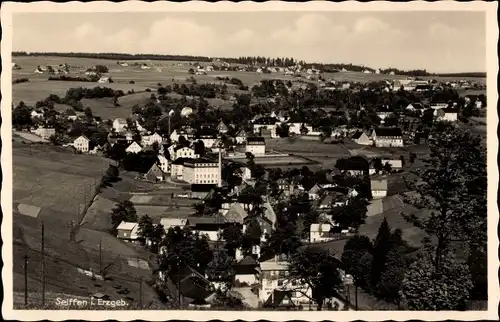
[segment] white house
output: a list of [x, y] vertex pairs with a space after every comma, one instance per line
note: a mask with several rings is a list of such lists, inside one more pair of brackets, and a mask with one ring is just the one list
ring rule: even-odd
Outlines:
[[82, 153], [89, 152], [89, 146], [90, 140], [85, 136], [83, 135], [74, 140], [73, 145], [77, 151], [84, 152]]
[[197, 154], [195, 154], [195, 150], [193, 148], [187, 147], [179, 147], [181, 146], [174, 147], [170, 146], [172, 147], [169, 147], [170, 156], [172, 160], [175, 160], [182, 157], [183, 158], [197, 158], [200, 156]]
[[424, 110], [424, 106], [420, 103], [410, 103], [406, 108], [407, 110], [412, 111], [418, 111], [416, 110], [422, 111]]
[[139, 229], [139, 224], [135, 222], [128, 222], [122, 221], [117, 228], [117, 238], [127, 241], [131, 241], [132, 242], [136, 241], [139, 237], [138, 233]]
[[183, 180], [191, 184], [214, 184], [221, 185], [221, 170], [219, 162], [210, 160], [205, 158], [199, 158], [184, 162], [183, 173]]
[[173, 228], [177, 227], [184, 228], [187, 222], [187, 219], [183, 218], [162, 218], [160, 219], [160, 223], [164, 228], [166, 232], [167, 232], [169, 228]]
[[34, 131], [35, 134], [39, 136], [43, 139], [48, 139], [52, 136], [56, 134], [56, 132], [54, 128], [50, 128], [40, 127]]
[[443, 108], [434, 111], [434, 116], [435, 114], [437, 120], [442, 121], [454, 122], [458, 121], [458, 111], [457, 109], [449, 108]]
[[247, 133], [244, 130], [240, 130], [237, 134], [235, 138], [237, 144], [242, 144], [246, 141], [247, 137]]
[[110, 82], [110, 77], [101, 77], [98, 81], [98, 83], [105, 84], [111, 83]]
[[388, 183], [386, 178], [382, 178], [378, 179], [372, 179], [370, 180], [371, 186], [371, 191], [373, 199], [378, 199], [383, 198], [387, 196], [388, 187]]
[[403, 169], [403, 163], [401, 159], [382, 159], [382, 163], [383, 165], [388, 164], [391, 166], [392, 171], [396, 171], [396, 172], [404, 170]]
[[116, 118], [113, 122], [113, 127], [115, 130], [115, 131], [119, 133], [120, 132], [124, 131], [127, 127], [127, 122], [125, 119], [121, 118]]
[[164, 173], [168, 173], [169, 171], [169, 160], [164, 156], [160, 154], [159, 156], [158, 154], [159, 166], [160, 168]]
[[[249, 286], [256, 284], [259, 280], [260, 266], [258, 262], [250, 256], [246, 256], [240, 259], [242, 260], [237, 260], [237, 263], [233, 266], [234, 270], [235, 276], [234, 275], [235, 282], [242, 284], [246, 284]], [[239, 249], [236, 252], [238, 253]]]
[[321, 187], [317, 184], [316, 184], [308, 191], [308, 195], [310, 200], [316, 200], [320, 198], [321, 191], [322, 191]]
[[355, 133], [352, 138], [355, 143], [362, 145], [370, 145], [373, 143], [371, 139], [365, 133], [361, 131], [359, 131]]
[[155, 132], [154, 134], [147, 136], [143, 136], [141, 141], [142, 141], [141, 143], [146, 146], [152, 146], [155, 142], [160, 145], [161, 144], [163, 143], [163, 139], [162, 136]]
[[373, 131], [372, 137], [376, 147], [403, 147], [403, 136], [401, 128], [378, 128]]
[[328, 224], [314, 223], [310, 225], [310, 242], [313, 243], [317, 243], [329, 241], [335, 239], [334, 235], [330, 232], [332, 225]]
[[266, 151], [266, 147], [265, 140], [263, 137], [248, 137], [247, 139], [245, 151], [248, 152], [252, 153], [254, 155], [264, 155]]
[[44, 114], [43, 111], [41, 111], [33, 110], [30, 115], [31, 115], [31, 118], [43, 118]]
[[[300, 285], [297, 280], [289, 280], [289, 263], [279, 256], [260, 263], [260, 278], [259, 301], [263, 303], [268, 299], [275, 290], [280, 290], [284, 291], [289, 290], [294, 290], [292, 294], [292, 301], [297, 305], [301, 304], [307, 306], [310, 302], [310, 298], [312, 294], [311, 289], [304, 285]], [[304, 293], [308, 295], [309, 297], [305, 296]], [[302, 292], [296, 291], [301, 290]]]
[[132, 142], [126, 149], [127, 154], [128, 153], [132, 153], [136, 154], [142, 151], [142, 147], [136, 142]]

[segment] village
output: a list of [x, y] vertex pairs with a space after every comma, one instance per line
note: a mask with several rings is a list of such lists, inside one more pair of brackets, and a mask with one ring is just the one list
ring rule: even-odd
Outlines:
[[[430, 144], [442, 125], [458, 131], [470, 130], [485, 124], [486, 99], [484, 95], [457, 95], [457, 89], [484, 89], [484, 85], [465, 80], [443, 81], [410, 77], [367, 82], [331, 80], [319, 67], [249, 65], [236, 67], [219, 59], [212, 64], [176, 63], [171, 65], [184, 68], [185, 82], [147, 88], [142, 102], [133, 106], [128, 116], [105, 119], [81, 101], [108, 98], [120, 109], [120, 100], [135, 94], [109, 88], [113, 81], [112, 68], [99, 65], [86, 69], [83, 76], [101, 87], [68, 89], [65, 96], [52, 95], [30, 107], [22, 101], [13, 107], [13, 134], [27, 144], [58, 146], [68, 153], [107, 158], [109, 166], [98, 190], [82, 219], [92, 229], [109, 231], [118, 240], [141, 247], [155, 256], [157, 269], [151, 271], [156, 288], [173, 308], [213, 308], [216, 303], [228, 308], [325, 310], [406, 309], [408, 304], [400, 296], [401, 286], [385, 289], [361, 280], [359, 271], [348, 265], [349, 242], [364, 237], [379, 241], [383, 228], [398, 237], [405, 256], [420, 249], [428, 233], [404, 221], [404, 215], [423, 216], [424, 211], [411, 205], [412, 183], [418, 179], [414, 172], [425, 168]], [[280, 73], [279, 77], [261, 80], [246, 87], [238, 77], [238, 72], [270, 75]], [[66, 75], [73, 68], [62, 62], [57, 68], [36, 66], [35, 74]], [[161, 73], [161, 68], [147, 63], [129, 63], [117, 61], [118, 68], [133, 68]], [[198, 83], [188, 77], [207, 77], [215, 71], [232, 72], [230, 79], [213, 75], [212, 82]], [[229, 110], [212, 106], [207, 100], [213, 97], [231, 101]], [[327, 277], [316, 278], [318, 268], [334, 273]], [[379, 70], [362, 70], [360, 74], [385, 74]], [[59, 76], [58, 82], [71, 81], [71, 76]], [[112, 226], [91, 226], [107, 220]], [[323, 264], [322, 269], [313, 265], [314, 260]], [[349, 72], [343, 67], [335, 75]], [[228, 100], [228, 90], [236, 93]], [[70, 108], [58, 111], [60, 105]]]

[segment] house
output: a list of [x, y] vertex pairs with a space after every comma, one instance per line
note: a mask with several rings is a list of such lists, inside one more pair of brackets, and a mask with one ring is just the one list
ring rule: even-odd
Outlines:
[[322, 189], [318, 184], [316, 184], [308, 191], [308, 195], [310, 200], [316, 200], [320, 198], [320, 196]]
[[171, 159], [175, 161], [176, 159], [181, 158], [190, 158], [194, 159], [199, 157], [199, 155], [195, 154], [195, 150], [193, 148], [182, 146], [170, 146], [169, 151]]
[[288, 194], [290, 194], [293, 190], [293, 186], [287, 179], [281, 178], [279, 179], [278, 179], [276, 183], [277, 183], [278, 189], [287, 193]]
[[125, 139], [127, 144], [131, 144], [134, 140], [134, 135], [133, 133], [129, 131], [124, 134]]
[[125, 241], [134, 242], [138, 241], [139, 237], [138, 233], [139, 229], [139, 224], [135, 222], [127, 222], [123, 221], [118, 225], [117, 230], [117, 238], [121, 239]]
[[118, 118], [113, 121], [113, 129], [117, 132], [119, 133], [124, 131], [127, 127], [127, 122], [125, 119], [121, 118]]
[[182, 180], [183, 179], [183, 175], [184, 163], [191, 160], [191, 158], [182, 157], [174, 160], [171, 164], [171, 178], [174, 179]]
[[34, 132], [35, 134], [39, 136], [43, 139], [50, 139], [50, 137], [56, 134], [56, 132], [54, 128], [38, 127]]
[[293, 291], [286, 291], [274, 290], [269, 297], [263, 304], [263, 308], [271, 308], [275, 310], [289, 310], [297, 308], [292, 299]]
[[352, 138], [355, 143], [362, 145], [371, 145], [372, 143], [372, 142], [368, 136], [364, 132], [360, 131], [359, 131], [355, 133]]
[[132, 142], [126, 149], [127, 154], [128, 153], [132, 153], [136, 154], [142, 151], [142, 147], [136, 142]]
[[[262, 303], [266, 303], [275, 290], [284, 291], [292, 291], [291, 300], [297, 305], [306, 305], [310, 304], [310, 298], [312, 294], [311, 289], [304, 285], [300, 285], [297, 280], [291, 280], [288, 278], [289, 274], [289, 263], [284, 256], [276, 256], [270, 259], [260, 262], [260, 278], [259, 301]], [[305, 297], [304, 293], [309, 295]]]
[[335, 166], [342, 173], [347, 173], [354, 176], [365, 175], [369, 174], [369, 161], [364, 158], [360, 156], [354, 156], [344, 159], [339, 159]]
[[217, 129], [217, 131], [220, 133], [227, 133], [229, 129], [228, 128], [224, 122], [222, 121], [218, 124]]
[[454, 122], [458, 121], [458, 109], [450, 108], [443, 108], [434, 111], [434, 115], [435, 115], [437, 120], [440, 121]]
[[157, 163], [154, 163], [145, 175], [145, 179], [148, 181], [153, 182], [163, 181], [164, 180], [164, 176], [163, 172], [160, 168]]
[[187, 219], [185, 218], [162, 218], [160, 219], [160, 223], [164, 228], [165, 232], [169, 232], [167, 231], [171, 228], [179, 227], [182, 229], [184, 228], [187, 222]]
[[110, 82], [110, 77], [101, 77], [98, 81], [98, 83], [105, 84], [111, 83]]
[[41, 110], [33, 110], [30, 115], [31, 115], [31, 118], [43, 118], [44, 116], [44, 112]]
[[84, 153], [89, 151], [89, 147], [90, 141], [86, 136], [83, 135], [74, 140], [73, 145], [77, 151]]
[[191, 184], [190, 188], [191, 192], [191, 195], [190, 193], [192, 199], [199, 199], [201, 200], [209, 198], [209, 197], [217, 186], [216, 184]]
[[262, 137], [248, 137], [246, 141], [246, 147], [245, 151], [253, 154], [254, 155], [264, 155], [266, 150], [265, 139]]
[[155, 142], [160, 145], [161, 144], [163, 143], [163, 137], [157, 133], [156, 132], [153, 134], [148, 136], [144, 136], [142, 137], [142, 141], [141, 143], [146, 146], [152, 146]]
[[376, 147], [403, 147], [403, 136], [401, 128], [378, 128], [373, 131], [372, 137]]
[[426, 108], [420, 103], [410, 103], [406, 108], [407, 110], [412, 111], [422, 111]]
[[310, 242], [313, 243], [317, 243], [329, 241], [337, 238], [336, 237], [331, 231], [332, 225], [328, 224], [314, 223], [310, 225]]
[[373, 199], [379, 199], [384, 197], [387, 196], [388, 187], [388, 183], [387, 178], [383, 178], [376, 179], [372, 179], [370, 180], [371, 186], [371, 191]]
[[213, 216], [192, 217], [188, 217], [186, 224], [187, 226], [191, 227], [193, 231], [197, 232], [201, 235], [205, 235], [211, 241], [218, 241], [222, 240], [221, 234], [222, 230], [229, 226], [224, 217], [217, 214]]
[[235, 138], [237, 144], [242, 144], [246, 141], [247, 137], [247, 134], [245, 130], [240, 130], [237, 134]]
[[430, 104], [430, 107], [435, 110], [446, 108], [447, 108], [449, 104], [446, 102], [434, 102]]
[[227, 222], [235, 223], [239, 224], [243, 224], [245, 219], [248, 215], [247, 211], [246, 211], [241, 203], [233, 203], [225, 214], [224, 217], [225, 217]]
[[382, 159], [382, 164], [384, 165], [389, 164], [391, 167], [392, 172], [401, 172], [403, 169], [403, 161], [400, 159]]
[[234, 272], [235, 274], [234, 279], [236, 284], [243, 284], [249, 286], [253, 285], [258, 283], [259, 279], [260, 267], [259, 263], [251, 256], [246, 256], [233, 265]]
[[204, 158], [199, 158], [197, 159], [191, 159], [188, 161], [184, 162], [183, 171], [183, 180], [191, 184], [212, 184], [221, 185], [221, 170], [219, 162], [210, 159]]
[[158, 165], [164, 174], [169, 172], [169, 160], [163, 155], [159, 154], [158, 157]]
[[209, 307], [209, 303], [213, 297], [215, 292], [212, 288], [212, 283], [196, 270], [185, 264], [182, 263], [176, 267], [175, 267], [168, 272], [162, 271], [159, 272], [159, 279], [166, 282], [167, 291], [171, 294], [179, 294], [180, 300], [183, 306], [200, 307]]
[[38, 66], [34, 71], [35, 74], [43, 74], [44, 72], [45, 71], [41, 70]]

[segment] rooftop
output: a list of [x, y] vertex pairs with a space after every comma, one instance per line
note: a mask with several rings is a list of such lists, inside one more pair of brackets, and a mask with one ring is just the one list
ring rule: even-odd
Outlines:
[[402, 132], [401, 128], [397, 128], [393, 127], [395, 128], [379, 128], [375, 129], [375, 132], [376, 136], [383, 137], [402, 137]]

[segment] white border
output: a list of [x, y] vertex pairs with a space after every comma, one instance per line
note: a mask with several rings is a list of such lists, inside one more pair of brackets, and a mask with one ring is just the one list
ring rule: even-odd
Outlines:
[[[145, 3], [137, 1], [129, 1], [118, 3], [98, 1], [91, 3], [70, 2], [66, 3], [55, 3], [43, 1], [34, 3], [2, 3], [1, 12], [2, 34], [1, 51], [2, 65], [1, 86], [3, 98], [1, 102], [2, 122], [1, 132], [2, 146], [1, 162], [3, 175], [1, 202], [3, 213], [2, 231], [3, 247], [2, 251], [4, 266], [2, 273], [4, 288], [4, 302], [2, 308], [4, 318], [31, 321], [46, 319], [57, 321], [79, 318], [94, 321], [109, 319], [126, 321], [138, 319], [157, 321], [168, 319], [174, 319], [204, 321], [213, 319], [228, 320], [242, 319], [252, 321], [263, 319], [275, 321], [298, 320], [314, 321], [327, 320], [345, 321], [354, 320], [380, 321], [389, 319], [399, 321], [415, 319], [432, 321], [450, 319], [467, 321], [483, 319], [497, 320], [498, 316], [499, 293], [497, 272], [499, 265], [497, 253], [498, 245], [497, 229], [499, 212], [497, 207], [498, 171], [496, 161], [498, 153], [498, 141], [496, 131], [498, 123], [498, 115], [494, 106], [498, 99], [496, 79], [498, 71], [497, 43], [499, 35], [496, 12], [498, 6], [496, 2], [490, 3], [476, 1], [465, 3], [446, 1], [429, 3], [421, 1], [402, 3], [393, 3], [381, 1], [362, 3], [351, 1], [336, 3], [318, 1], [303, 3], [289, 3], [274, 1], [263, 3], [246, 2], [238, 3], [225, 2], [209, 3], [197, 1], [182, 3], [171, 3], [165, 2]], [[487, 118], [488, 210], [488, 242], [489, 304], [488, 311], [472, 312], [460, 312], [444, 311], [432, 312], [416, 311], [412, 312], [370, 311], [339, 312], [325, 311], [321, 312], [225, 311], [146, 311], [43, 311], [13, 310], [12, 247], [12, 200], [12, 175], [11, 86], [12, 13], [25, 12], [177, 12], [200, 11], [206, 12], [267, 11], [333, 11], [473, 11], [486, 12], [487, 44], [487, 91], [488, 105]]]

